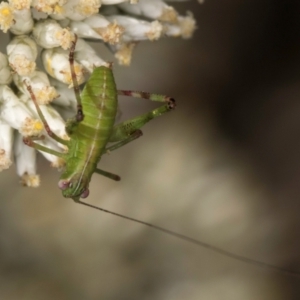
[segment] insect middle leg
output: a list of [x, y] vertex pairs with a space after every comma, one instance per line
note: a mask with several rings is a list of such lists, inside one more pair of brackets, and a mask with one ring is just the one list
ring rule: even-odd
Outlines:
[[24, 144], [37, 150], [48, 153], [61, 158], [64, 159], [66, 159], [66, 155], [63, 153], [56, 151], [52, 149], [39, 144], [34, 141], [39, 140], [43, 140], [44, 138], [44, 136], [40, 137], [23, 137], [23, 140]]
[[134, 140], [142, 135], [142, 131], [139, 129], [151, 120], [175, 108], [175, 101], [174, 99], [164, 95], [154, 94], [144, 92], [122, 90], [118, 91], [119, 95], [131, 96], [137, 98], [142, 98], [165, 103], [165, 105], [159, 107], [149, 112], [142, 115], [126, 121], [114, 126], [112, 133], [110, 137], [109, 142], [115, 142], [117, 143], [105, 149], [107, 153], [108, 152], [115, 150]]

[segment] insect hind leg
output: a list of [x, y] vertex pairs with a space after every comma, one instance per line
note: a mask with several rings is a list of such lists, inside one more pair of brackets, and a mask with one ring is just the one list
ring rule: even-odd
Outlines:
[[168, 96], [159, 94], [155, 94], [151, 93], [138, 91], [122, 90], [118, 90], [118, 95], [129, 96], [136, 98], [141, 98], [146, 99], [157, 102], [165, 102], [169, 110], [170, 110], [174, 109], [176, 105], [174, 99]]
[[[128, 136], [123, 139], [120, 141], [109, 147], [105, 149], [105, 153], [108, 153], [117, 149], [140, 137], [143, 135], [142, 131], [140, 130], [136, 130]], [[113, 133], [116, 128], [115, 126], [113, 131]], [[120, 126], [122, 124], [121, 122]]]
[[105, 149], [105, 152], [109, 152], [117, 149], [136, 139], [142, 135], [141, 127], [151, 120], [175, 108], [176, 104], [174, 99], [170, 97], [163, 95], [158, 94], [154, 94], [143, 92], [124, 90], [118, 90], [118, 95], [131, 96], [137, 98], [141, 98], [148, 99], [152, 101], [161, 102], [165, 103], [165, 105], [159, 107], [149, 112], [142, 115], [126, 121], [119, 124], [113, 127], [112, 133], [109, 139], [109, 142], [117, 142], [117, 143]]

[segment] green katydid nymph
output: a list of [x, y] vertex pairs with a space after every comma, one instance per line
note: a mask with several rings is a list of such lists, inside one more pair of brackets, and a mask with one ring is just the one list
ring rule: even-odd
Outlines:
[[[69, 57], [71, 73], [77, 105], [77, 112], [74, 118], [68, 121], [66, 125], [66, 132], [71, 140], [65, 140], [56, 135], [51, 129], [37, 103], [36, 98], [30, 86], [26, 84], [27, 88], [36, 107], [39, 116], [42, 121], [49, 136], [58, 142], [68, 147], [68, 153], [61, 153], [40, 145], [33, 140], [37, 138], [27, 137], [23, 139], [25, 144], [38, 150], [52, 154], [62, 158], [66, 163], [65, 167], [58, 184], [64, 197], [71, 198], [75, 201], [79, 201], [80, 198], [86, 198], [89, 194], [89, 183], [93, 174], [96, 173], [107, 177], [117, 181], [121, 179], [119, 176], [97, 168], [97, 165], [100, 160], [102, 155], [117, 149], [134, 140], [142, 135], [140, 128], [149, 121], [175, 108], [175, 102], [172, 98], [162, 95], [126, 90], [117, 90], [113, 74], [111, 67], [99, 66], [101, 67], [95, 67], [81, 94], [79, 88], [74, 68], [74, 54], [77, 37], [75, 39], [70, 50]], [[164, 103], [164, 105], [145, 114], [116, 125], [114, 125], [117, 112], [118, 102], [118, 95], [131, 96], [137, 98], [143, 98]], [[107, 143], [115, 143], [111, 146], [107, 147]]]

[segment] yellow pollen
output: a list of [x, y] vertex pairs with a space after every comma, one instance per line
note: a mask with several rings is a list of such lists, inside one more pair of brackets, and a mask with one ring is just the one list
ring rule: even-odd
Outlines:
[[42, 122], [38, 121], [34, 124], [34, 129], [38, 131], [41, 131], [43, 129], [43, 125]]
[[11, 13], [10, 9], [6, 8], [5, 8], [1, 10], [2, 15], [7, 16], [11, 14]]

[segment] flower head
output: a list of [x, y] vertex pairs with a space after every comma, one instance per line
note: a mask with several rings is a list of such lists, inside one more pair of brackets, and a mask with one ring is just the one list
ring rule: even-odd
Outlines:
[[[131, 60], [133, 50], [138, 43], [145, 40], [155, 41], [167, 36], [190, 38], [196, 26], [192, 13], [182, 16], [166, 1], [159, 0], [9, 0], [0, 2], [0, 28], [4, 33], [11, 32], [10, 42], [6, 46], [6, 53], [0, 53], [0, 171], [7, 169], [15, 160], [17, 171], [23, 185], [35, 187], [39, 185], [40, 180], [36, 172], [36, 150], [24, 144], [23, 139], [29, 138], [37, 144], [59, 152], [64, 152], [69, 150], [50, 138], [47, 134], [42, 121], [39, 117], [32, 99], [34, 97], [52, 131], [62, 139], [69, 139], [65, 127], [65, 116], [74, 115], [77, 104], [72, 87], [72, 78], [69, 61], [69, 50], [75, 38], [75, 33], [79, 38], [76, 46], [74, 68], [78, 83], [84, 83], [95, 66], [109, 66], [84, 39], [99, 40], [106, 44], [120, 64], [129, 65]], [[52, 154], [41, 152], [50, 161], [52, 166], [62, 168], [65, 162]], [[41, 53], [42, 66], [37, 60]], [[62, 113], [63, 117], [58, 112]]]

